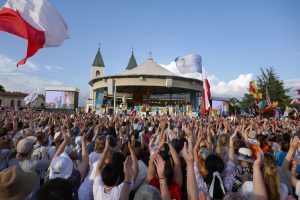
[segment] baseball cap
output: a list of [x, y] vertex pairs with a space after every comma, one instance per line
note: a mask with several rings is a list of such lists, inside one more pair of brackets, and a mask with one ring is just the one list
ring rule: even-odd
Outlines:
[[71, 175], [73, 171], [73, 163], [68, 154], [64, 153], [61, 154], [61, 155], [52, 159], [50, 166], [49, 179], [59, 178], [68, 179]]
[[17, 152], [21, 154], [26, 154], [32, 149], [34, 144], [35, 144], [35, 141], [33, 139], [26, 137], [28, 138], [25, 138], [19, 141], [17, 145]]

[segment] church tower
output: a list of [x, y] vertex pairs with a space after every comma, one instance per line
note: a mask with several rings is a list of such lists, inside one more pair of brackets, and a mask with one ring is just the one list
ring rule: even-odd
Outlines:
[[[103, 77], [105, 72], [105, 67], [102, 56], [100, 51], [100, 47], [99, 47], [93, 63], [92, 65], [91, 74], [91, 80]], [[90, 93], [90, 99], [94, 100], [94, 96], [93, 93], [92, 88], [91, 86]]]
[[133, 48], [132, 50], [132, 54], [129, 60], [126, 70], [130, 70], [136, 67], [137, 65], [137, 63], [134, 55]]

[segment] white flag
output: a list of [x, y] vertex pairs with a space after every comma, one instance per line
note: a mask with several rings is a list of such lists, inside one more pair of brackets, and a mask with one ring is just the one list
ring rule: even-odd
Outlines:
[[197, 73], [202, 73], [202, 63], [201, 56], [197, 54], [193, 53], [185, 56], [177, 57], [175, 60], [177, 68], [180, 74], [184, 75], [185, 74], [194, 73], [199, 72]]
[[38, 98], [39, 89], [37, 87], [37, 89], [33, 91], [24, 98], [24, 101], [26, 105], [32, 102]]

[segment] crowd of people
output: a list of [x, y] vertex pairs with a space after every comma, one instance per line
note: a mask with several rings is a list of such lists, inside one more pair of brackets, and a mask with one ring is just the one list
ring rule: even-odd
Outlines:
[[300, 181], [298, 180], [300, 172], [300, 120], [281, 120], [267, 119], [259, 117], [247, 118], [233, 116], [227, 117], [192, 117], [185, 115], [170, 116], [166, 115], [144, 116], [101, 116], [91, 113], [71, 114], [63, 113], [24, 111], [5, 111], [0, 114], [0, 199], [15, 199], [66, 200], [70, 199], [91, 200], [119, 199], [123, 200], [132, 199], [138, 200], [149, 199], [177, 200], [186, 199], [194, 200], [199, 199], [235, 199], [276, 200], [297, 199], [300, 194]]

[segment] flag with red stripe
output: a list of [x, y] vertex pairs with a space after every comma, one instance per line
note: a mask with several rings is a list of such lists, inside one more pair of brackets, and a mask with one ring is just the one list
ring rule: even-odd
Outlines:
[[203, 84], [202, 101], [202, 115], [206, 115], [207, 112], [208, 114], [211, 106], [210, 105], [210, 101], [209, 103], [211, 96], [210, 89], [210, 85], [206, 75], [203, 68], [202, 69], [202, 76]]
[[27, 59], [32, 56], [40, 49], [44, 47], [49, 47], [60, 46], [68, 36], [68, 31], [67, 26], [64, 21], [60, 14], [49, 4], [47, 0], [8, 0], [0, 11], [0, 31], [2, 31], [10, 33], [25, 39], [27, 39], [28, 43], [27, 48], [27, 52], [26, 56], [22, 60], [18, 62], [17, 66], [20, 65], [25, 64]]

